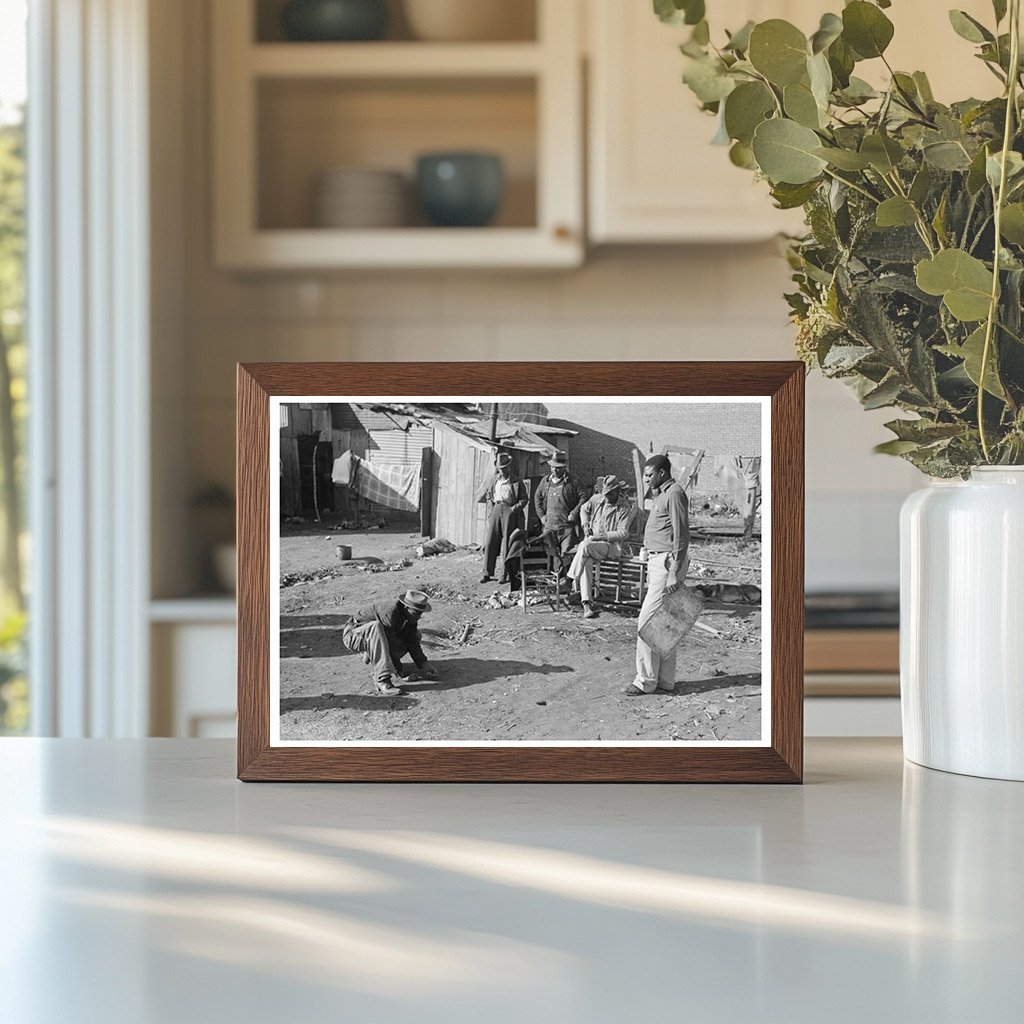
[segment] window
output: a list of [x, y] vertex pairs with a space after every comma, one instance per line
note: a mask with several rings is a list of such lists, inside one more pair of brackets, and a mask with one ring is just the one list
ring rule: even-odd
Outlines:
[[29, 724], [29, 711], [26, 646], [26, 561], [29, 553], [25, 523], [25, 428], [27, 408], [25, 321], [25, 210], [26, 0], [0, 0], [0, 734], [25, 733]]

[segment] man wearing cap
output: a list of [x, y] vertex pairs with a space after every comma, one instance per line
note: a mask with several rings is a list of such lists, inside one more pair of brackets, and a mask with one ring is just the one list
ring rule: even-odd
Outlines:
[[585, 618], [593, 618], [598, 614], [593, 605], [594, 565], [605, 559], [622, 557], [622, 544], [635, 531], [638, 515], [637, 509], [626, 506], [620, 499], [623, 483], [613, 476], [605, 478], [599, 500], [595, 502], [591, 498], [588, 503], [591, 509], [585, 529], [588, 535], [578, 546], [569, 570], [569, 575], [579, 586]]
[[639, 632], [661, 604], [662, 598], [682, 585], [688, 568], [689, 527], [688, 522], [688, 502], [684, 489], [671, 477], [671, 463], [666, 455], [656, 455], [647, 459], [644, 465], [644, 484], [651, 501], [649, 516], [644, 535], [644, 545], [648, 553], [647, 571], [648, 589], [640, 611], [636, 652], [636, 678], [623, 691], [628, 697], [658, 692], [672, 692], [675, 688], [676, 654], [674, 650], [668, 655], [661, 655], [640, 637]]
[[534, 496], [535, 509], [542, 523], [542, 538], [548, 553], [556, 559], [559, 579], [564, 578], [563, 561], [576, 542], [580, 508], [583, 500], [578, 488], [567, 470], [568, 458], [564, 452], [556, 451], [548, 461], [550, 472], [541, 482]]
[[[426, 593], [410, 590], [396, 600], [378, 602], [357, 609], [343, 628], [342, 638], [345, 645], [351, 651], [362, 654], [364, 660], [371, 668], [378, 693], [389, 696], [398, 695], [403, 692], [395, 683], [396, 677], [437, 679], [437, 671], [428, 661], [422, 649], [418, 622], [423, 613], [430, 610]], [[400, 661], [405, 654], [409, 654], [415, 665], [415, 673], [406, 673]]]
[[509, 537], [520, 523], [522, 510], [527, 507], [528, 498], [525, 483], [512, 477], [512, 456], [505, 451], [496, 456], [496, 469], [485, 480], [477, 493], [477, 502], [487, 504], [487, 522], [485, 534], [485, 570], [480, 582], [484, 583], [492, 580], [500, 552], [502, 564], [506, 561]]

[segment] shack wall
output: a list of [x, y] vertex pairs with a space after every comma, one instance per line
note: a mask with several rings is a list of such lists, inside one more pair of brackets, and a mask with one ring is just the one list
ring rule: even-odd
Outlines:
[[435, 536], [443, 537], [456, 544], [479, 544], [483, 541], [484, 506], [476, 502], [476, 492], [486, 475], [494, 468], [492, 450], [465, 437], [452, 430], [439, 426], [434, 430], [434, 510], [433, 519]]

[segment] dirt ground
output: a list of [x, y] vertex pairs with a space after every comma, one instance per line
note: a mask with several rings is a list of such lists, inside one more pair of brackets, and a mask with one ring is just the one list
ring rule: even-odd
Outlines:
[[[342, 529], [337, 518], [320, 523], [284, 524], [281, 539], [281, 740], [576, 740], [757, 740], [761, 732], [760, 606], [708, 602], [700, 621], [716, 632], [692, 629], [678, 650], [676, 692], [631, 698], [620, 691], [634, 676], [636, 612], [602, 610], [598, 619], [584, 620], [579, 606], [554, 610], [551, 587], [530, 587], [527, 595], [540, 601], [527, 609], [487, 607], [491, 595], [508, 591], [495, 583], [479, 584], [483, 556], [470, 548], [425, 558], [415, 557], [421, 539], [412, 521], [359, 531]], [[438, 680], [403, 683], [404, 696], [377, 697], [368, 667], [342, 645], [341, 629], [354, 607], [402, 594], [410, 587], [428, 592], [433, 610], [420, 620], [424, 651], [441, 675]], [[759, 586], [760, 543], [710, 537], [691, 544], [691, 569], [710, 577]], [[353, 561], [340, 562], [335, 549], [340, 542], [353, 547]]]

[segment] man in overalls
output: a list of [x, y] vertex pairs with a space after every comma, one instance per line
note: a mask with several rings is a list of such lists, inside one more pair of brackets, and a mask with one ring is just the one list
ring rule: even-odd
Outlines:
[[583, 499], [575, 482], [568, 472], [568, 457], [564, 452], [555, 451], [549, 460], [550, 472], [539, 485], [534, 497], [535, 508], [542, 525], [542, 538], [548, 552], [555, 560], [559, 582], [564, 578], [568, 569], [567, 557], [577, 540], [580, 509]]

